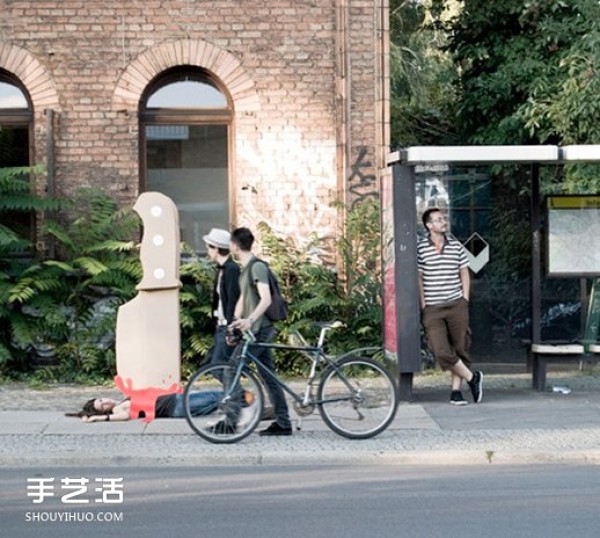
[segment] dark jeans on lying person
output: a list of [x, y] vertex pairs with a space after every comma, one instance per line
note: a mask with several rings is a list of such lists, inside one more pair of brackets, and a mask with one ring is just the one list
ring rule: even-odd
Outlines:
[[[193, 416], [199, 416], [208, 415], [214, 412], [217, 408], [219, 402], [223, 395], [223, 391], [209, 391], [205, 392], [191, 392], [189, 398], [190, 411]], [[157, 400], [155, 409], [157, 418], [185, 418], [184, 394], [169, 394], [159, 397]]]

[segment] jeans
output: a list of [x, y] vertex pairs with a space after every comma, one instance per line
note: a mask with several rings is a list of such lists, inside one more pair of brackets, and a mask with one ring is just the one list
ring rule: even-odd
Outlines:
[[[281, 387], [269, 376], [264, 373], [261, 377], [269, 393], [270, 399], [273, 405], [277, 423], [284, 428], [291, 428], [291, 423], [288, 406], [286, 400], [285, 395]], [[259, 360], [269, 369], [274, 370], [274, 363], [271, 349], [253, 346], [249, 346], [249, 352]], [[269, 343], [273, 341], [275, 334], [274, 328], [269, 326], [260, 329], [255, 335], [258, 342]]]
[[234, 347], [227, 345], [226, 340], [226, 326], [218, 326], [215, 332], [213, 345], [209, 351], [207, 364], [213, 365], [218, 364], [227, 363], [233, 351]]
[[[206, 392], [192, 392], [190, 395], [190, 411], [193, 416], [201, 416], [210, 414], [215, 411], [224, 392], [218, 391]], [[185, 418], [184, 398], [184, 394], [177, 394], [175, 407], [171, 416], [173, 418]]]

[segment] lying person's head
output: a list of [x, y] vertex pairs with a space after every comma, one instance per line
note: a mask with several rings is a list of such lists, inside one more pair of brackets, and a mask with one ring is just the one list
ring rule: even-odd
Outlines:
[[76, 413], [66, 413], [66, 416], [83, 417], [87, 417], [97, 415], [110, 415], [113, 409], [117, 403], [116, 400], [109, 398], [94, 398], [89, 400], [83, 405], [82, 410]]

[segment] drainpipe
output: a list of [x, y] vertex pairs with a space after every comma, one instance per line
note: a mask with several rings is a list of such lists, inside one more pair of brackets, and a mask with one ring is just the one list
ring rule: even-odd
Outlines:
[[[55, 114], [53, 109], [45, 109], [46, 123], [46, 166], [47, 172], [46, 193], [49, 198], [54, 198], [56, 193], [55, 174], [55, 155], [54, 132], [54, 120]], [[55, 257], [55, 246], [53, 238], [49, 237], [48, 240], [48, 255], [51, 259]], [[46, 216], [51, 216], [53, 212], [48, 212]]]

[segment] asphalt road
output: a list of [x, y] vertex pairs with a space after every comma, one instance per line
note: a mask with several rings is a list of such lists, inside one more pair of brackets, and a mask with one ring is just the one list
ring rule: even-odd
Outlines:
[[0, 469], [0, 535], [7, 538], [54, 537], [163, 537], [182, 536], [236, 538], [309, 536], [313, 538], [361, 537], [366, 536], [404, 538], [503, 537], [596, 538], [600, 531], [600, 468], [596, 466], [535, 465], [531, 466], [497, 466], [492, 464], [488, 466], [347, 466], [257, 466], [140, 468], [110, 467]]

